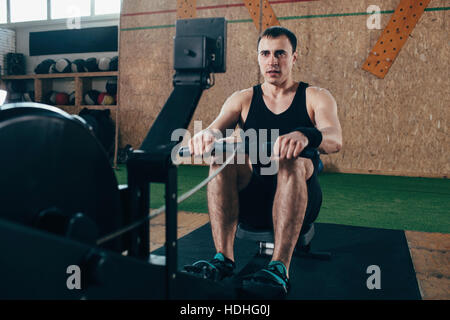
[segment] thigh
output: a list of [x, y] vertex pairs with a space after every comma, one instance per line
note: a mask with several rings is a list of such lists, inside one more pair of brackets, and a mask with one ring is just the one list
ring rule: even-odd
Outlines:
[[[252, 165], [247, 154], [243, 155], [236, 154], [233, 160], [218, 174], [227, 177], [236, 173], [237, 177], [237, 181], [238, 191], [244, 190], [249, 183], [252, 177]], [[215, 156], [211, 158], [209, 173], [211, 176], [217, 169], [223, 165], [226, 160], [225, 154], [219, 156]]]
[[256, 229], [265, 229], [273, 227], [272, 216], [272, 212], [273, 202], [276, 190], [276, 176], [266, 177], [259, 176], [257, 173], [253, 172], [250, 181], [246, 187], [239, 192], [239, 221]]
[[[239, 221], [258, 229], [265, 229], [273, 227], [272, 209], [277, 186], [277, 176], [262, 176], [253, 170], [250, 180], [247, 186], [239, 192]], [[307, 181], [308, 201], [303, 223], [302, 232], [306, 231], [313, 222], [317, 219], [322, 203], [322, 191], [319, 183], [317, 167], [316, 166], [313, 175]]]

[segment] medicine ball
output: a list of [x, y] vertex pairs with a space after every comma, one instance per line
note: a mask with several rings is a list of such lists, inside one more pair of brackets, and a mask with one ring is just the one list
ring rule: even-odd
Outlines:
[[109, 79], [111, 80], [107, 80], [106, 85], [106, 92], [111, 95], [115, 95], [117, 92], [117, 80], [115, 79]]
[[66, 73], [71, 72], [71, 64], [70, 60], [66, 59], [67, 58], [57, 59], [54, 69], [54, 70], [59, 73]]
[[90, 72], [95, 72], [99, 71], [98, 67], [97, 60], [96, 58], [88, 58], [85, 62], [85, 68]]
[[69, 96], [69, 105], [75, 105], [75, 91], [74, 91], [70, 93]]
[[55, 91], [51, 91], [46, 94], [45, 93], [44, 99], [44, 103], [52, 105], [55, 105], [56, 103], [56, 93]]
[[113, 56], [115, 57], [111, 58], [110, 65], [110, 70], [113, 71], [118, 71], [118, 56]]
[[68, 105], [69, 101], [69, 96], [68, 94], [63, 92], [58, 92], [60, 93], [56, 93], [55, 98], [56, 105]]
[[103, 57], [99, 59], [98, 64], [98, 69], [101, 71], [109, 71], [110, 69], [110, 65], [111, 59], [107, 57]]
[[72, 72], [76, 73], [88, 71], [87, 70], [85, 67], [85, 61], [82, 59], [77, 59], [72, 62], [71, 67]]
[[90, 105], [96, 105], [97, 103], [100, 92], [96, 90], [91, 90], [87, 92], [84, 97], [85, 103], [85, 104]]
[[11, 75], [22, 75], [26, 73], [25, 62], [25, 57], [23, 54], [19, 53], [7, 53], [4, 58], [6, 74]]
[[46, 74], [51, 73], [51, 70], [55, 64], [55, 61], [51, 59], [47, 59], [43, 61], [36, 66], [35, 71], [36, 74]]
[[105, 92], [103, 92], [99, 94], [98, 99], [97, 101], [99, 105], [111, 105], [115, 104], [115, 100], [114, 100], [113, 96], [112, 96]]
[[34, 91], [28, 91], [30, 92], [25, 92], [23, 95], [23, 100], [27, 102], [34, 102], [35, 98], [35, 94]]

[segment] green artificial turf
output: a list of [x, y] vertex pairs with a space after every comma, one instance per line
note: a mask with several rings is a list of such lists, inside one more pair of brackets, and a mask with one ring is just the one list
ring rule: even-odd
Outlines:
[[446, 179], [419, 178], [352, 174], [325, 173], [320, 175], [320, 181], [323, 192], [323, 203], [318, 222], [324, 222], [392, 229], [413, 230], [431, 232], [439, 232], [450, 233], [450, 209], [448, 205], [450, 197], [450, 182]]
[[[317, 222], [321, 222], [380, 228], [450, 233], [450, 209], [449, 205], [450, 193], [450, 184], [449, 179], [422, 178], [334, 173], [322, 173], [319, 177], [323, 193], [323, 203]], [[207, 177], [209, 168], [205, 166], [178, 166], [178, 184], [179, 196], [199, 183]], [[179, 205], [179, 210], [194, 212], [207, 213], [206, 187]], [[151, 208], [157, 208], [164, 205], [164, 186], [160, 184], [151, 184]], [[126, 169], [123, 165], [115, 173], [120, 184], [126, 184]]]

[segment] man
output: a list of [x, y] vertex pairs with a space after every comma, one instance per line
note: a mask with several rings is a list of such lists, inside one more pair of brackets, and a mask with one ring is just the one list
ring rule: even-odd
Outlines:
[[[306, 147], [315, 148], [326, 154], [338, 152], [342, 145], [342, 135], [335, 100], [327, 90], [315, 87], [309, 87], [307, 83], [293, 81], [292, 70], [298, 56], [296, 51], [297, 40], [294, 34], [286, 28], [272, 27], [264, 31], [258, 40], [258, 63], [265, 83], [235, 93], [226, 100], [219, 115], [208, 128], [195, 135], [189, 142], [191, 153], [199, 156], [210, 150], [216, 136], [225, 133], [226, 129], [233, 129], [238, 125], [244, 130], [279, 129], [279, 135], [276, 140], [269, 136], [270, 141], [275, 140], [272, 156], [278, 165], [278, 173], [270, 175], [263, 174], [262, 170], [265, 166], [257, 161], [251, 161], [247, 155], [244, 164], [230, 164], [215, 178], [209, 183], [207, 192], [209, 213], [214, 242], [217, 254], [211, 261], [199, 260], [191, 266], [185, 266], [187, 271], [217, 280], [232, 276], [235, 268], [233, 250], [235, 234], [238, 222], [248, 224], [256, 228], [274, 227], [274, 251], [271, 261], [267, 267], [259, 271], [246, 280], [246, 286], [258, 291], [267, 287], [287, 294], [289, 287], [289, 268], [293, 252], [300, 233], [308, 229], [319, 213], [322, 200], [322, 195], [317, 176], [319, 157], [311, 159], [298, 156]], [[210, 164], [210, 171], [216, 170], [219, 165], [216, 160]]]

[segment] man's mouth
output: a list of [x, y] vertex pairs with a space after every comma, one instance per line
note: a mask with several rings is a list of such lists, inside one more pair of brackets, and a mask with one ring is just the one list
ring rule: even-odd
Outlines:
[[276, 70], [268, 70], [266, 73], [270, 75], [275, 75], [280, 73], [280, 71]]

